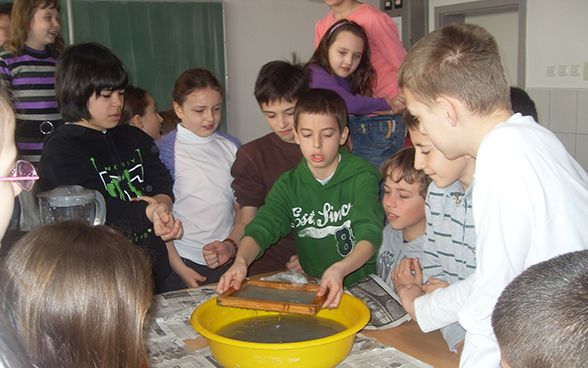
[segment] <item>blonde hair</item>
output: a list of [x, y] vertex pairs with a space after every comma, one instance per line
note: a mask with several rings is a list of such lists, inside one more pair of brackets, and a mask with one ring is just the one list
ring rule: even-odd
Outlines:
[[495, 39], [482, 27], [470, 24], [451, 24], [430, 33], [416, 43], [409, 51], [405, 57], [398, 73], [399, 88], [407, 88], [420, 101], [429, 107], [434, 106], [436, 99], [444, 94], [461, 100], [471, 112], [480, 116], [485, 116], [499, 109], [511, 109], [509, 84], [506, 78]]
[[[24, 49], [30, 29], [31, 22], [37, 9], [44, 9], [48, 8], [55, 9], [59, 12], [61, 8], [59, 0], [15, 0], [13, 5], [11, 21], [11, 35], [10, 39], [6, 44], [6, 48], [16, 54], [21, 53]], [[63, 50], [64, 42], [62, 37], [59, 33], [55, 39], [55, 43], [48, 45], [53, 57], [57, 58]]]
[[14, 245], [4, 263], [5, 277], [3, 281], [5, 302], [14, 307], [14, 319], [19, 339], [31, 362], [37, 367], [60, 367], [93, 368], [127, 367], [142, 368], [148, 363], [143, 341], [144, 318], [151, 302], [152, 286], [150, 263], [146, 254], [113, 229], [105, 226], [94, 227], [78, 222], [69, 221], [35, 229]]

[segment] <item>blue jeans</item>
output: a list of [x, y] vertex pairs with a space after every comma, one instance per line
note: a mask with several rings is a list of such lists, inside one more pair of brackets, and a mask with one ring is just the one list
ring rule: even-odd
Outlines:
[[353, 148], [352, 153], [356, 155], [364, 158], [378, 169], [384, 161], [398, 152], [404, 145], [406, 134], [406, 128], [402, 120], [402, 115], [397, 115], [391, 116], [385, 115], [377, 116], [349, 115], [348, 122], [351, 137], [353, 141]]

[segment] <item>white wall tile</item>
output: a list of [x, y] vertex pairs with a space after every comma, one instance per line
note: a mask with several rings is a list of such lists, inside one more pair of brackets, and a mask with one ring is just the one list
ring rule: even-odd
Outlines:
[[570, 154], [574, 157], [575, 157], [576, 140], [576, 134], [568, 133], [558, 133], [556, 132], [555, 134], [565, 147]]
[[576, 137], [576, 153], [574, 156], [575, 158], [586, 171], [588, 171], [588, 135], [578, 134]]
[[554, 90], [551, 90], [550, 96], [549, 129], [558, 133], [576, 133], [577, 106], [578, 96], [578, 90], [573, 90], [558, 89]]
[[549, 127], [549, 111], [550, 91], [545, 89], [528, 89], [526, 91], [534, 102], [537, 110], [538, 114], [539, 123], [545, 127]]
[[578, 91], [577, 124], [577, 133], [584, 134], [588, 134], [588, 91], [584, 90]]

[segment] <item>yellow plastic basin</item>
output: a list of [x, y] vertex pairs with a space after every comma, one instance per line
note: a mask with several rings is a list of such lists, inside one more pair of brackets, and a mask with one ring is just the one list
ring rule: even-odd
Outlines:
[[322, 368], [333, 367], [343, 361], [350, 351], [354, 342], [355, 334], [366, 325], [370, 318], [370, 311], [363, 302], [352, 296], [344, 294], [341, 301], [339, 308], [333, 310], [323, 309], [318, 312], [317, 316], [334, 320], [346, 326], [346, 330], [331, 336], [319, 339], [293, 343], [278, 343], [274, 344], [245, 342], [231, 339], [220, 336], [215, 333], [222, 327], [232, 322], [256, 316], [274, 315], [278, 313], [265, 311], [218, 306], [215, 297], [201, 305], [192, 313], [191, 322], [196, 331], [207, 338], [211, 351], [216, 360], [226, 368], [287, 367]]

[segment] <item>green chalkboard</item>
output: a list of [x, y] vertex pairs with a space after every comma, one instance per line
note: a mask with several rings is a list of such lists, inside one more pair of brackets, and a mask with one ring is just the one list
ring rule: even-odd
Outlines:
[[[72, 0], [73, 29], [74, 43], [97, 42], [110, 48], [123, 61], [129, 72], [131, 83], [148, 90], [155, 100], [160, 110], [171, 108], [173, 87], [175, 80], [180, 73], [190, 68], [206, 68], [216, 76], [224, 87], [226, 71], [225, 60], [223, 4], [219, 2], [188, 2], [112, 1], [100, 1]], [[69, 42], [69, 30], [67, 26], [67, 11], [65, 1], [62, 1], [62, 34], [66, 42]], [[220, 128], [226, 131], [226, 103]]]

